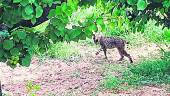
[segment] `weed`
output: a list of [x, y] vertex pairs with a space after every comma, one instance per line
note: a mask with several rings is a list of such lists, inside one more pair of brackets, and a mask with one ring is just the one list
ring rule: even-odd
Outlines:
[[40, 90], [41, 88], [41, 86], [37, 84], [35, 84], [31, 81], [29, 81], [28, 83], [27, 81], [26, 87], [28, 96], [36, 96], [36, 92]]
[[120, 83], [121, 83], [119, 79], [111, 75], [109, 75], [104, 79], [103, 83], [103, 87], [107, 89], [115, 89], [119, 87]]

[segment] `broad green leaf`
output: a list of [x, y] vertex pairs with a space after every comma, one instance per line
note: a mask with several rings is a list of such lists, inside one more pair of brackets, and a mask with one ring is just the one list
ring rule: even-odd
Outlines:
[[104, 18], [100, 17], [99, 18], [98, 17], [96, 21], [98, 25], [103, 25], [104, 24], [103, 19]]
[[111, 22], [108, 24], [109, 28], [114, 29], [115, 27], [115, 23], [113, 22]]
[[65, 28], [62, 26], [58, 26], [58, 30], [59, 30], [61, 36], [64, 36], [65, 34]]
[[23, 0], [19, 3], [23, 6], [25, 6], [29, 4], [29, 1], [27, 0]]
[[49, 19], [53, 17], [55, 17], [56, 13], [56, 10], [55, 9], [51, 9], [48, 15], [48, 17]]
[[68, 34], [67, 33], [64, 37], [65, 40], [69, 41], [69, 39], [70, 39]]
[[164, 39], [168, 40], [169, 42], [170, 40], [170, 30], [166, 30], [164, 33]]
[[26, 32], [20, 31], [18, 31], [17, 34], [18, 38], [21, 39], [25, 39], [26, 37]]
[[88, 25], [88, 30], [93, 31], [95, 31], [95, 33], [98, 29], [96, 25], [94, 24], [89, 26]]
[[137, 10], [144, 10], [147, 6], [147, 0], [138, 0], [137, 5]]
[[19, 54], [19, 49], [18, 48], [14, 48], [10, 50], [10, 53], [14, 56], [18, 56]]
[[85, 40], [86, 39], [86, 35], [82, 32], [80, 35], [79, 39], [81, 40]]
[[33, 12], [33, 7], [31, 5], [27, 5], [24, 10], [26, 11], [24, 12], [28, 15], [31, 15], [34, 11]]
[[37, 6], [36, 9], [36, 18], [38, 18], [42, 16], [43, 12], [43, 10], [41, 6]]
[[29, 0], [29, 3], [34, 3], [36, 1], [34, 0]]
[[127, 0], [127, 3], [130, 5], [135, 5], [137, 2], [137, 0]]
[[22, 66], [30, 67], [28, 66], [30, 66], [31, 58], [31, 57], [28, 53], [25, 57], [25, 58], [22, 59]]
[[3, 57], [4, 53], [4, 52], [1, 48], [0, 50], [0, 58]]
[[56, 32], [54, 32], [56, 36], [58, 36], [59, 38], [60, 34], [60, 31], [56, 30], [54, 31]]
[[29, 36], [27, 36], [25, 40], [22, 41], [24, 45], [25, 43], [27, 46], [31, 46], [32, 44], [32, 38]]
[[49, 4], [53, 3], [53, 0], [42, 0], [43, 3]]
[[56, 33], [60, 33], [58, 31], [54, 33], [53, 32], [49, 34], [50, 38], [54, 43], [57, 39]]
[[39, 41], [39, 38], [35, 36], [36, 37], [32, 38], [32, 45], [38, 45]]
[[91, 38], [92, 34], [93, 34], [92, 31], [91, 31], [87, 29], [85, 31], [85, 35], [89, 38]]
[[58, 18], [53, 18], [52, 17], [51, 22], [53, 26], [58, 26], [56, 25], [62, 26], [61, 23], [62, 25], [62, 20], [61, 20]]
[[12, 40], [5, 40], [3, 43], [3, 48], [7, 50], [9, 50], [14, 47], [15, 44], [14, 43]]
[[164, 7], [169, 8], [170, 6], [170, 1], [168, 0], [166, 0], [162, 2], [163, 6]]
[[73, 11], [71, 7], [69, 6], [67, 6], [67, 10], [65, 10], [65, 12], [67, 16], [71, 16]]
[[76, 29], [72, 29], [70, 32], [70, 35], [69, 35], [71, 39], [75, 38], [80, 35], [82, 30], [77, 28]]
[[106, 27], [104, 23], [102, 26], [101, 24], [102, 32], [104, 32], [106, 31]]
[[35, 16], [31, 19], [31, 23], [34, 24], [36, 23], [36, 19]]
[[76, 10], [78, 6], [79, 0], [67, 0], [68, 7], [69, 6], [73, 9], [71, 10]]
[[13, 3], [19, 3], [23, 0], [13, 0]]
[[28, 15], [24, 12], [26, 11], [22, 11], [22, 16], [24, 20], [29, 20], [33, 18], [34, 17], [33, 14]]
[[66, 12], [67, 8], [67, 5], [65, 1], [64, 4], [63, 2], [61, 7], [63, 12]]
[[57, 6], [55, 12], [56, 10], [56, 15], [60, 15], [62, 13], [61, 8], [61, 6]]

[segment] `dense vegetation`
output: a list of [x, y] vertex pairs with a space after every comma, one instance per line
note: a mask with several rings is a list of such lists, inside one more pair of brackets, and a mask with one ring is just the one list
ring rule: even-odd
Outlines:
[[[67, 0], [66, 2], [62, 0], [57, 0], [55, 1], [51, 0], [47, 1], [45, 0], [41, 1], [35, 0], [0, 0], [0, 23], [1, 23], [0, 27], [1, 31], [0, 32], [1, 40], [0, 49], [1, 47], [0, 53], [1, 61], [8, 61], [8, 63], [14, 65], [14, 66], [18, 63], [24, 66], [29, 66], [32, 56], [38, 51], [44, 53], [52, 43], [59, 41], [77, 41], [81, 39], [85, 39], [87, 37], [91, 37], [93, 32], [101, 31], [104, 32], [111, 32], [110, 35], [120, 35], [128, 31], [129, 32], [144, 31], [144, 25], [148, 20], [150, 18], [161, 22], [157, 23], [164, 23], [164, 26], [168, 26], [168, 21], [169, 15], [168, 10], [170, 5], [168, 0], [162, 1], [156, 0], [158, 1], [148, 0], [149, 1], [141, 0], [115, 0], [111, 1], [105, 0], [97, 0], [91, 1], [85, 0], [81, 1], [77, 0]], [[81, 10], [89, 6], [90, 4], [97, 9], [92, 12], [83, 18], [80, 18], [73, 22], [70, 21], [74, 14], [77, 10]], [[43, 33], [34, 30], [33, 27], [47, 20], [49, 20], [49, 24]], [[164, 37], [162, 38], [169, 40], [169, 36], [170, 32], [168, 28], [164, 33]]]

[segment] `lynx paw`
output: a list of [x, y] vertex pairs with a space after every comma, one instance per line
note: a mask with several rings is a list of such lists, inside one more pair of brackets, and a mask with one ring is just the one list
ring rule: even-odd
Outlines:
[[98, 53], [100, 52], [96, 52], [96, 55], [100, 54]]

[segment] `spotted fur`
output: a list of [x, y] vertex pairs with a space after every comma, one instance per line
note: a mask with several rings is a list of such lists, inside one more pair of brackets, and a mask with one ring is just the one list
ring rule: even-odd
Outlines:
[[93, 37], [94, 43], [99, 44], [100, 44], [101, 48], [100, 47], [99, 51], [96, 52], [96, 55], [99, 54], [100, 51], [103, 51], [106, 59], [107, 59], [107, 57], [106, 53], [107, 49], [117, 48], [119, 53], [121, 57], [120, 57], [119, 61], [122, 61], [124, 57], [124, 56], [128, 57], [130, 62], [133, 63], [133, 61], [130, 55], [131, 54], [128, 54], [125, 50], [125, 44], [129, 43], [124, 40], [120, 38], [116, 37], [106, 37], [96, 34], [94, 34]]

